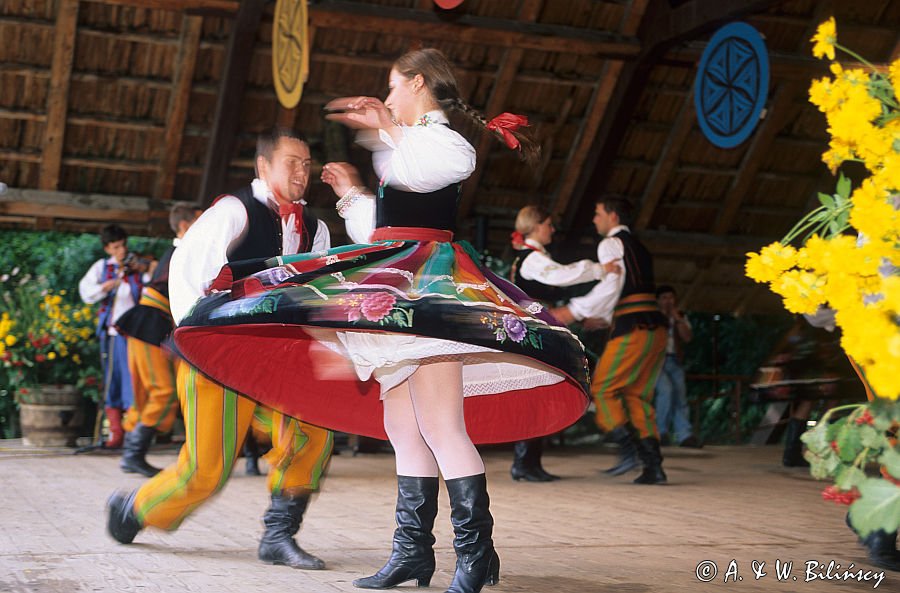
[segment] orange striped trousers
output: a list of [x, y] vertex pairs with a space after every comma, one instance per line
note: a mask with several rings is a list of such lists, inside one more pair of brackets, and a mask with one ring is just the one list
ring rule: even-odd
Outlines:
[[162, 348], [134, 338], [129, 337], [127, 341], [128, 355], [128, 364], [131, 376], [134, 397], [132, 405], [127, 411], [124, 423], [125, 430], [130, 431], [139, 423], [155, 428], [158, 432], [168, 432], [172, 426], [178, 411], [178, 398], [176, 392], [176, 379], [173, 360]]
[[253, 401], [210, 380], [193, 367], [184, 363], [179, 366], [177, 375], [178, 391], [185, 422], [186, 439], [176, 463], [149, 480], [136, 492], [133, 509], [142, 525], [174, 531], [194, 509], [225, 486], [249, 428], [265, 432], [271, 436], [273, 448], [265, 457], [271, 468], [268, 477], [269, 491], [277, 495], [316, 491], [332, 451], [333, 436], [331, 431], [304, 423], [270, 409], [259, 406]]
[[636, 330], [609, 340], [594, 372], [591, 389], [596, 405], [596, 422], [601, 429], [608, 432], [630, 421], [639, 434], [640, 438], [658, 437], [654, 409], [652, 403], [656, 381], [665, 359], [667, 331], [662, 327], [651, 330]]

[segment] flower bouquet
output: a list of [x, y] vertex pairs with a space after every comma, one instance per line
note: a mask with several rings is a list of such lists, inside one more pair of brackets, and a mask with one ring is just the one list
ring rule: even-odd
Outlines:
[[[886, 68], [876, 67], [838, 43], [836, 25], [833, 17], [820, 25], [813, 39], [813, 55], [831, 60], [831, 76], [811, 82], [810, 100], [826, 117], [831, 141], [822, 159], [835, 174], [844, 162], [861, 163], [869, 175], [856, 187], [842, 174], [833, 194], [819, 194], [820, 206], [801, 220], [783, 239], [749, 255], [745, 271], [750, 278], [769, 285], [773, 291], [783, 297], [785, 308], [794, 313], [815, 313], [821, 306], [834, 310], [836, 325], [842, 330], [841, 346], [859, 371], [871, 401], [832, 409], [804, 437], [812, 474], [818, 478], [832, 478], [836, 483], [825, 490], [824, 497], [850, 504], [850, 523], [863, 537], [880, 528], [890, 533], [900, 528], [900, 451], [896, 439], [900, 414], [900, 273], [900, 96], [900, 59]], [[851, 57], [856, 63], [843, 65], [835, 59], [837, 49]]]

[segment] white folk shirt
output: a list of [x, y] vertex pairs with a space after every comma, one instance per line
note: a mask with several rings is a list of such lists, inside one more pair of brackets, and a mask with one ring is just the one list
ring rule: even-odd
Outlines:
[[[410, 126], [399, 126], [403, 137], [397, 142], [386, 132], [365, 130], [356, 137], [359, 144], [373, 151], [373, 165], [382, 185], [387, 185], [405, 191], [420, 193], [432, 192], [467, 179], [476, 168], [476, 151], [466, 139], [447, 126], [448, 119], [442, 111], [436, 110], [423, 115], [417, 124]], [[367, 243], [375, 226], [375, 197], [370, 195], [367, 199], [359, 199], [346, 209], [343, 215], [349, 237], [356, 243]]]
[[[81, 300], [88, 304], [95, 304], [105, 299], [109, 294], [101, 288], [105, 280], [106, 267], [110, 263], [114, 263], [116, 274], [122, 267], [112, 258], [104, 258], [95, 262], [80, 281], [78, 287]], [[118, 318], [136, 305], [132, 293], [131, 285], [123, 280], [119, 284], [116, 290], [116, 294], [112, 304], [112, 310], [107, 331], [108, 335], [119, 335], [114, 326]], [[146, 284], [150, 278], [150, 274], [144, 274], [141, 281]]]
[[532, 239], [526, 239], [524, 243], [535, 249], [523, 259], [519, 268], [519, 272], [523, 279], [539, 282], [546, 285], [562, 287], [600, 280], [605, 276], [603, 268], [599, 263], [586, 259], [569, 264], [561, 264], [554, 261], [539, 242]]
[[[248, 219], [245, 207], [237, 197], [225, 196], [204, 212], [186, 232], [174, 253], [170, 264], [169, 283], [170, 308], [177, 324], [187, 315], [197, 300], [206, 295], [210, 286], [223, 266], [228, 262], [228, 252], [245, 236]], [[289, 255], [298, 253], [301, 238], [294, 228], [294, 214], [286, 220], [282, 219], [282, 254]], [[325, 223], [319, 220], [310, 252], [323, 251], [330, 248], [330, 235]], [[271, 191], [263, 180], [255, 178], [251, 184], [254, 198], [267, 205], [275, 201]]]
[[621, 268], [621, 272], [607, 274], [603, 282], [596, 285], [590, 292], [583, 296], [574, 298], [569, 301], [568, 308], [577, 321], [586, 318], [599, 318], [611, 323], [614, 309], [620, 297], [625, 282], [626, 272], [622, 260], [624, 256], [624, 247], [622, 241], [614, 236], [621, 230], [628, 231], [628, 226], [618, 225], [610, 230], [609, 234], [599, 243], [597, 251], [599, 264], [604, 264], [618, 260]]

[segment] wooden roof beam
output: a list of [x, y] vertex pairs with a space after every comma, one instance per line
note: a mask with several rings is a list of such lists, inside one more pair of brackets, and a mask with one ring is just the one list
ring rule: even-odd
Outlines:
[[695, 111], [693, 105], [693, 97], [692, 93], [685, 98], [677, 116], [671, 132], [664, 145], [656, 165], [650, 177], [640, 203], [640, 210], [635, 222], [635, 228], [640, 231], [647, 228], [673, 170], [678, 162], [681, 151], [693, 127], [695, 116]]
[[[561, 182], [556, 191], [552, 203], [552, 211], [558, 218], [569, 209], [569, 205], [584, 167], [590, 148], [594, 143], [604, 117], [614, 103], [614, 94], [619, 85], [625, 63], [621, 60], [613, 60], [604, 65], [603, 72], [593, 94], [583, 123], [579, 129], [568, 158], [568, 163], [563, 172]], [[632, 0], [623, 17], [621, 31], [623, 35], [632, 36], [637, 33], [650, 0]]]
[[761, 166], [767, 151], [775, 137], [786, 123], [790, 105], [796, 99], [798, 86], [794, 83], [784, 82], [776, 89], [774, 97], [766, 113], [766, 117], [753, 136], [738, 169], [738, 173], [726, 194], [723, 205], [713, 229], [713, 234], [721, 236], [727, 234], [739, 211], [741, 204], [753, 185], [755, 177]]
[[39, 176], [39, 187], [43, 189], [54, 190], [58, 187], [68, 106], [68, 99], [75, 45], [79, 4], [78, 0], [60, 0], [57, 17], [51, 75], [46, 112], [47, 119], [45, 129], [43, 154]]
[[[489, 118], [493, 117], [499, 114], [505, 105], [508, 94], [516, 77], [525, 50], [520, 47], [511, 47], [506, 49], [495, 76], [490, 96], [487, 102], [484, 115]], [[464, 185], [458, 215], [458, 219], [464, 219], [469, 215], [476, 192], [485, 169], [488, 154], [492, 144], [495, 140], [491, 131], [483, 130], [476, 149], [476, 169]], [[534, 22], [539, 15], [544, 0], [523, 0], [519, 9], [518, 19], [525, 22]]]
[[212, 129], [208, 143], [203, 174], [201, 180], [197, 202], [206, 206], [223, 190], [240, 118], [240, 105], [250, 68], [257, 32], [266, 0], [244, 0], [240, 5], [228, 42], [223, 75], [221, 80]]
[[202, 28], [203, 17], [185, 15], [182, 20], [182, 29], [177, 62], [168, 109], [163, 153], [161, 157], [159, 174], [153, 196], [158, 199], [170, 200], [173, 194], [177, 167], [187, 114]]

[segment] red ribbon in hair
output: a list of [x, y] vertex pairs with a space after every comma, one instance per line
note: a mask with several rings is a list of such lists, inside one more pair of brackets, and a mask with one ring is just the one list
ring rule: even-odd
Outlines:
[[525, 238], [523, 234], [517, 231], [513, 231], [510, 235], [511, 240], [512, 244], [515, 249], [519, 249], [523, 245], [525, 244]]
[[511, 133], [521, 127], [529, 125], [527, 117], [505, 112], [495, 117], [488, 122], [486, 126], [488, 130], [499, 132], [502, 136], [505, 143], [511, 149], [518, 149], [520, 146], [519, 140]]

